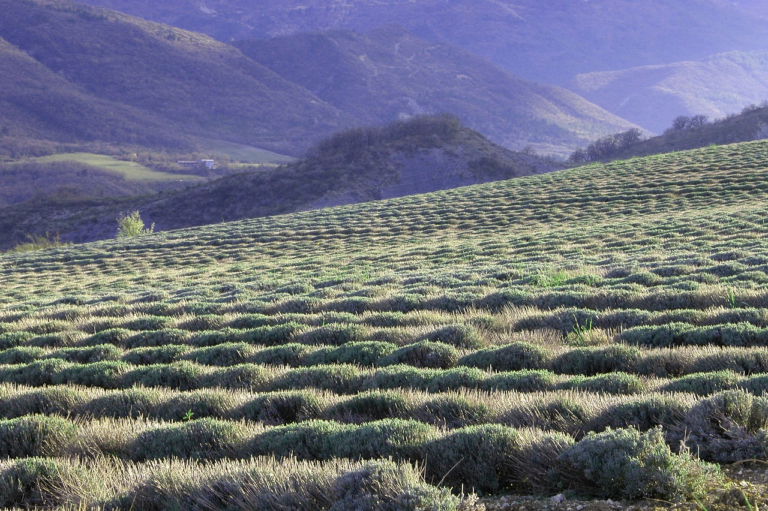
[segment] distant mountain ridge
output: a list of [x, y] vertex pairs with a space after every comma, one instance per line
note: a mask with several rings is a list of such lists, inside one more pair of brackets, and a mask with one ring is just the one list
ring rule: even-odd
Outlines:
[[768, 99], [768, 51], [756, 52], [731, 52], [714, 55], [702, 60], [681, 62], [660, 66], [647, 66], [618, 71], [582, 74], [569, 83], [568, 88], [592, 102], [617, 115], [656, 133], [660, 133], [670, 126], [672, 120], [679, 115], [706, 115], [712, 119], [740, 111], [744, 106]]
[[562, 166], [508, 150], [490, 142], [480, 134], [461, 125], [455, 117], [442, 115], [421, 117], [379, 128], [351, 129], [325, 139], [311, 151], [307, 159], [273, 170], [229, 176], [188, 189], [151, 196], [102, 200], [51, 200], [35, 201], [0, 209], [0, 249], [7, 249], [24, 240], [27, 234], [58, 232], [64, 241], [84, 242], [114, 237], [117, 217], [121, 212], [139, 210], [146, 221], [155, 223], [158, 231], [272, 215], [434, 191], [507, 178], [550, 172]]
[[[152, 147], [189, 148], [201, 139], [239, 143], [298, 157], [314, 143], [336, 131], [358, 125], [386, 123], [403, 116], [454, 111], [463, 121], [513, 149], [533, 143], [540, 152], [564, 154], [593, 138], [632, 126], [564, 89], [528, 83], [499, 70], [482, 59], [447, 45], [424, 42], [401, 29], [382, 30], [367, 36], [344, 33], [311, 36], [345, 49], [323, 55], [307, 51], [307, 36], [268, 41], [272, 59], [263, 58], [261, 42], [239, 43], [252, 59], [238, 49], [201, 34], [138, 19], [124, 14], [64, 0], [0, 0], [0, 84], [0, 106], [0, 153], [13, 137], [39, 138], [61, 142], [101, 141]], [[280, 61], [297, 63], [293, 70], [312, 70], [311, 75], [300, 77], [280, 65]], [[336, 76], [336, 82], [324, 90], [316, 88], [316, 82]], [[328, 74], [321, 63], [343, 72]], [[384, 108], [399, 101], [396, 109]]]
[[544, 153], [567, 153], [569, 148], [592, 135], [613, 133], [631, 128], [631, 124], [598, 108], [572, 93], [558, 87], [535, 84], [512, 76], [479, 57], [447, 44], [428, 42], [414, 36], [400, 26], [392, 25], [366, 34], [344, 31], [317, 32], [264, 40], [249, 40], [232, 43], [246, 55], [286, 79], [303, 87], [321, 99], [364, 124], [375, 124], [429, 113], [452, 112], [470, 127], [483, 133], [497, 143], [518, 150], [529, 144]]
[[[0, 0], [0, 36], [13, 47], [5, 46], [0, 74], [11, 87], [0, 90], [0, 99], [14, 104], [16, 109], [43, 123], [40, 134], [66, 140], [68, 131], [84, 140], [94, 139], [127, 142], [121, 131], [137, 133], [135, 142], [155, 146], [164, 145], [170, 140], [202, 136], [257, 146], [280, 152], [298, 154], [313, 142], [353, 122], [336, 109], [249, 59], [236, 49], [203, 35], [144, 21], [119, 13], [62, 0]], [[34, 88], [17, 82], [18, 74], [14, 66], [21, 61], [37, 73]], [[0, 112], [0, 124], [14, 126], [21, 113], [8, 120], [6, 112]], [[50, 89], [26, 101], [30, 93], [39, 88]], [[77, 126], [96, 126], [92, 133]]]
[[768, 48], [768, 9], [762, 0], [691, 0], [672, 2], [665, 0], [596, 0], [584, 1], [562, 0], [371, 0], [272, 0], [268, 2], [254, 2], [250, 0], [163, 0], [83, 0], [88, 3], [123, 11], [138, 16], [205, 33], [224, 41], [252, 38], [268, 38], [318, 30], [350, 29], [365, 32], [393, 23], [400, 24], [417, 36], [430, 41], [449, 43], [481, 55], [511, 73], [532, 81], [562, 85], [579, 73], [614, 70], [699, 59], [726, 51], [756, 51]]

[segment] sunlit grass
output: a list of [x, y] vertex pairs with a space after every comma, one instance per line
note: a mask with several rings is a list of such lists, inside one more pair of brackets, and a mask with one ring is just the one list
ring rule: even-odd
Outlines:
[[86, 164], [108, 172], [123, 176], [126, 180], [133, 181], [192, 181], [201, 179], [199, 176], [161, 172], [153, 170], [140, 164], [128, 161], [119, 160], [109, 156], [90, 153], [67, 153], [35, 158], [30, 160], [41, 163], [67, 161], [71, 161]]

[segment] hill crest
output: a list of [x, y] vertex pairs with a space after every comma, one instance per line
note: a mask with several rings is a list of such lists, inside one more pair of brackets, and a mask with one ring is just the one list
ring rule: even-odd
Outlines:
[[115, 237], [115, 219], [121, 212], [139, 210], [145, 219], [156, 224], [159, 231], [247, 218], [261, 217], [433, 191], [454, 187], [553, 171], [563, 166], [527, 155], [513, 152], [490, 142], [482, 135], [462, 126], [453, 115], [419, 117], [382, 127], [349, 129], [321, 141], [304, 160], [271, 170], [232, 175], [184, 190], [136, 198], [36, 201], [0, 209], [0, 247], [9, 248], [31, 234], [58, 232], [64, 241], [84, 242]]

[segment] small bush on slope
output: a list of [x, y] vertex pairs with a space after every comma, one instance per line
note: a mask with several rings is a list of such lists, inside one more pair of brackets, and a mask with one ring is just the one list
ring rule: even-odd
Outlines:
[[656, 498], [668, 500], [680, 500], [703, 497], [706, 493], [707, 482], [722, 477], [715, 466], [696, 460], [688, 454], [676, 455], [671, 452], [659, 427], [644, 433], [633, 429], [609, 430], [602, 433], [591, 433], [584, 439], [563, 452], [558, 458], [557, 474], [558, 484], [584, 494], [606, 498], [636, 499], [641, 498]]
[[688, 447], [696, 450], [703, 459], [723, 463], [730, 463], [747, 459], [764, 459], [768, 453], [768, 397], [756, 397], [742, 390], [732, 390], [717, 394], [701, 401], [688, 412], [684, 422], [675, 429], [673, 439], [687, 442]]

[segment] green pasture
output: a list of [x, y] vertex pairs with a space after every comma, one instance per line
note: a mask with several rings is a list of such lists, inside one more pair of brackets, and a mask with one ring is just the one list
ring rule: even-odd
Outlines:
[[90, 153], [67, 153], [35, 158], [31, 160], [40, 163], [70, 161], [86, 164], [97, 168], [101, 170], [123, 176], [125, 180], [134, 181], [184, 181], [199, 180], [200, 176], [162, 172], [154, 170], [134, 162], [119, 160], [109, 156]]
[[297, 160], [294, 158], [251, 146], [223, 141], [213, 140], [199, 142], [202, 151], [217, 154], [222, 154], [227, 156], [232, 160], [238, 162], [257, 164], [286, 164]]

